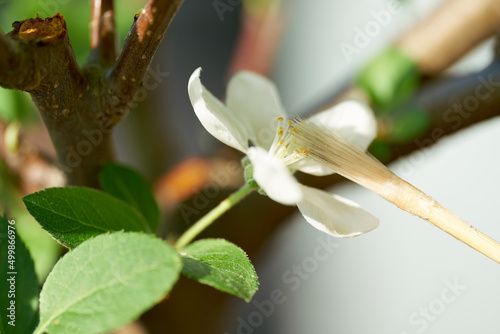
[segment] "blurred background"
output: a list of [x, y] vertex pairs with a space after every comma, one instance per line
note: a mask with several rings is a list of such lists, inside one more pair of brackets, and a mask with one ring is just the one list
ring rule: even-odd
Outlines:
[[[153, 183], [165, 217], [164, 237], [171, 240], [243, 182], [239, 174], [221, 182], [216, 176], [242, 156], [223, 146], [205, 131], [195, 116], [187, 95], [187, 80], [196, 67], [203, 67], [203, 83], [217, 96], [223, 99], [227, 79], [239, 69], [251, 69], [275, 80], [288, 113], [307, 116], [350, 96], [370, 102], [379, 120], [379, 134], [369, 151], [401, 176], [494, 239], [500, 240], [500, 220], [497, 213], [500, 159], [494, 147], [500, 140], [500, 72], [496, 35], [500, 26], [500, 3], [496, 1], [364, 0], [346, 1], [308, 0], [186, 0], [168, 31], [152, 63], [146, 96], [141, 96], [115, 132], [117, 159], [142, 171]], [[350, 241], [330, 238], [308, 225], [292, 208], [281, 206], [255, 193], [228, 213], [202, 236], [225, 237], [247, 251], [260, 277], [260, 289], [249, 304], [182, 277], [170, 297], [140, 318], [140, 331], [152, 333], [273, 333], [397, 333], [498, 333], [500, 307], [499, 266], [431, 225], [400, 210], [365, 189], [336, 177], [317, 178], [298, 175], [303, 183], [330, 190], [355, 201], [380, 219], [379, 229]], [[62, 251], [28, 215], [19, 200], [20, 196], [46, 187], [64, 184], [64, 178], [47, 163], [55, 153], [29, 98], [20, 92], [0, 89], [1, 146], [0, 153], [0, 209], [15, 217], [22, 229], [19, 233], [31, 251], [41, 283]], [[89, 3], [77, 0], [26, 0], [0, 2], [0, 25], [4, 32], [11, 31], [10, 23], [40, 14], [41, 18], [60, 12], [66, 19], [71, 42], [80, 65], [89, 57]], [[137, 12], [146, 1], [123, 0], [115, 4], [121, 44]], [[203, 210], [187, 219], [178, 212], [179, 204], [191, 205], [210, 183], [218, 185], [219, 192]]]

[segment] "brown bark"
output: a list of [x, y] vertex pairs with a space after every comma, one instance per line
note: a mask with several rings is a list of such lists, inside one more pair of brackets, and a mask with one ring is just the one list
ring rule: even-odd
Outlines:
[[113, 159], [113, 152], [111, 134], [112, 128], [123, 118], [134, 98], [134, 94], [141, 88], [143, 80], [158, 46], [165, 32], [180, 6], [183, 0], [170, 0], [166, 1], [150, 0], [131, 28], [124, 49], [116, 62], [115, 28], [113, 10], [113, 2], [109, 0], [94, 0], [92, 4], [91, 40], [92, 52], [87, 65], [80, 69], [77, 63], [69, 40], [65, 22], [63, 16], [59, 14], [47, 19], [35, 18], [13, 23], [13, 32], [6, 35], [0, 32], [0, 48], [5, 51], [0, 53], [0, 86], [29, 92], [42, 117], [50, 135], [59, 159], [58, 166], [67, 174], [68, 184], [98, 187], [98, 170], [107, 162]]
[[142, 85], [142, 79], [146, 73], [149, 67], [155, 52], [172, 20], [182, 3], [182, 0], [150, 0], [142, 11], [132, 27], [126, 40], [122, 52], [108, 76], [107, 83], [110, 89], [118, 98], [116, 107], [125, 107], [130, 101], [130, 96], [133, 96]]
[[93, 186], [97, 185], [96, 176], [99, 168], [112, 157], [111, 141], [109, 136], [110, 126], [103, 127], [98, 116], [103, 108], [102, 103], [94, 103], [100, 94], [95, 82], [97, 78], [87, 77], [79, 70], [68, 36], [65, 22], [62, 15], [58, 14], [44, 20], [40, 18], [30, 19], [12, 24], [14, 29], [8, 36], [9, 42], [15, 46], [15, 53], [11, 53], [10, 65], [0, 76], [0, 84], [5, 87], [28, 91], [41, 114], [59, 158], [59, 166], [67, 175], [69, 184], [83, 184]]

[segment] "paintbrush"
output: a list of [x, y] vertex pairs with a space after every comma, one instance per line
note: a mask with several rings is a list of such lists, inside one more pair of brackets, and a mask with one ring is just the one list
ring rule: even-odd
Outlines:
[[343, 176], [374, 192], [383, 198], [400, 208], [431, 223], [461, 241], [497, 262], [500, 263], [500, 244], [475, 228], [459, 217], [441, 205], [431, 197], [396, 175], [370, 154], [346, 141], [320, 125], [307, 120], [297, 119], [288, 131], [302, 146], [302, 150], [307, 156], [328, 167]]

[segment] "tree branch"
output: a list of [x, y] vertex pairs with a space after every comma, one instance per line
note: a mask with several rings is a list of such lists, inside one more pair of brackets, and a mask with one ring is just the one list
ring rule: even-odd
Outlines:
[[496, 0], [478, 0], [473, 2], [466, 0], [452, 0], [444, 3], [431, 17], [402, 37], [397, 44], [399, 48], [405, 52], [416, 61], [422, 73], [426, 75], [435, 75], [447, 68], [478, 44], [485, 39], [493, 35], [500, 26], [500, 2]]
[[92, 51], [88, 62], [93, 63], [97, 62], [104, 67], [110, 68], [115, 62], [117, 54], [116, 31], [113, 0], [91, 0], [91, 7], [90, 38], [90, 43]]
[[149, 0], [132, 27], [127, 38], [123, 49], [115, 65], [108, 76], [108, 87], [115, 93], [118, 100], [116, 105], [119, 109], [121, 107], [126, 108], [127, 104], [131, 102], [135, 94], [142, 84], [142, 81], [149, 67], [156, 50], [173, 18], [184, 0]]
[[428, 131], [424, 135], [408, 144], [396, 144], [391, 146], [394, 153], [391, 161], [424, 147], [432, 145], [444, 137], [472, 125], [500, 115], [500, 59], [495, 61], [486, 68], [478, 73], [465, 76], [432, 83], [421, 89], [416, 95], [412, 103], [428, 111], [431, 119], [431, 124]]
[[80, 71], [70, 44], [64, 19], [60, 14], [46, 19], [36, 18], [13, 23], [14, 30], [6, 36], [2, 35], [0, 39], [6, 51], [0, 64], [0, 85], [7, 88], [12, 88], [28, 91], [40, 112], [58, 155], [59, 167], [66, 172], [70, 184], [97, 186], [97, 174], [102, 165], [113, 158], [113, 154], [110, 135], [111, 128], [109, 119], [120, 117], [109, 111], [102, 98], [100, 77], [90, 70], [84, 75]]
[[132, 27], [121, 55], [109, 75], [103, 70], [112, 66], [116, 54], [115, 39], [115, 30], [112, 0], [93, 0], [91, 42], [93, 51], [88, 64], [80, 71], [70, 44], [64, 19], [60, 14], [44, 20], [40, 18], [28, 19], [13, 24], [14, 30], [7, 35], [0, 34], [0, 86], [28, 91], [41, 114], [57, 153], [60, 167], [66, 174], [69, 184], [98, 187], [98, 172], [103, 165], [114, 158], [112, 146], [111, 130], [125, 114], [137, 91], [142, 85], [143, 79], [159, 44], [167, 28], [180, 7], [182, 0], [150, 0]]

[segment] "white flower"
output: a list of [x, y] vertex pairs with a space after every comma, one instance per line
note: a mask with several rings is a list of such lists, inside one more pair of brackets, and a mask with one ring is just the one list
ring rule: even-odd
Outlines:
[[[188, 86], [188, 93], [196, 115], [207, 131], [222, 142], [246, 154], [253, 166], [253, 178], [270, 198], [285, 205], [296, 205], [307, 221], [316, 228], [337, 237], [354, 237], [378, 227], [378, 219], [350, 200], [299, 184], [292, 174], [297, 170], [319, 176], [333, 174], [333, 170], [328, 169], [309, 158], [308, 154], [289, 132], [292, 121], [288, 120], [275, 86], [270, 80], [251, 72], [243, 71], [235, 74], [228, 84], [225, 105], [208, 91], [200, 81], [201, 68], [197, 68], [191, 76]], [[350, 143], [365, 150], [376, 135], [376, 122], [371, 110], [365, 104], [355, 101], [347, 101], [313, 116], [309, 120], [322, 125]]]

